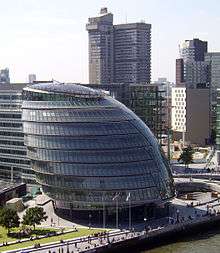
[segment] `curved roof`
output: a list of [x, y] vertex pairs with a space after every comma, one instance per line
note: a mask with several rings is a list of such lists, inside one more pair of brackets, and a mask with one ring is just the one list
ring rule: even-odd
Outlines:
[[60, 93], [64, 93], [64, 94], [81, 96], [90, 97], [100, 97], [104, 96], [104, 93], [98, 90], [94, 90], [94, 89], [77, 84], [71, 83], [37, 83], [30, 86], [28, 86], [23, 90], [26, 90], [38, 92]]

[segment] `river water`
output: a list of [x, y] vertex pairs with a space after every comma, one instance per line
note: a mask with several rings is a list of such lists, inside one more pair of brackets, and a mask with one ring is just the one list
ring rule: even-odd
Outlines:
[[220, 228], [214, 231], [210, 231], [205, 233], [194, 235], [192, 237], [188, 236], [183, 238], [184, 239], [177, 241], [179, 242], [174, 243], [164, 246], [159, 247], [154, 249], [142, 251], [139, 251], [139, 253], [220, 253]]

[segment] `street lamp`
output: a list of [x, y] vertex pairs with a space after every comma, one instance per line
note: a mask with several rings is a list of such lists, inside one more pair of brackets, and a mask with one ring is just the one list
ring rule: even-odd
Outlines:
[[102, 198], [103, 212], [103, 229], [105, 229], [106, 223], [106, 217], [105, 206], [105, 202], [104, 195], [103, 193]]
[[145, 216], [144, 220], [145, 226], [145, 231], [147, 229], [146, 222], [147, 222], [147, 218]]
[[89, 229], [91, 226], [91, 220], [92, 216], [93, 215], [89, 214]]
[[113, 201], [116, 200], [116, 229], [118, 229], [118, 198], [120, 195], [120, 193], [115, 193], [117, 194], [113, 197], [112, 201], [113, 199]]
[[131, 196], [130, 191], [127, 196], [126, 201], [129, 201], [129, 230], [131, 230], [131, 218], [132, 220], [131, 215]]

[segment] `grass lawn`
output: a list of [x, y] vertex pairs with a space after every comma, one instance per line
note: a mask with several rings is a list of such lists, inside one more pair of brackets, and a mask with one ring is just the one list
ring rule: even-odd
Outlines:
[[[12, 237], [8, 237], [7, 233], [7, 229], [4, 228], [0, 226], [0, 244], [7, 241], [8, 242], [12, 241], [16, 241], [17, 239]], [[39, 236], [41, 234], [47, 234], [45, 233], [52, 231], [50, 232], [54, 231], [58, 231], [60, 230], [49, 228], [45, 229], [41, 228], [36, 228], [36, 230]], [[14, 228], [9, 231], [14, 232], [20, 231], [19, 230], [19, 228]], [[32, 236], [36, 236], [35, 232], [34, 234], [33, 232]]]
[[[37, 240], [24, 242], [8, 246], [0, 247], [0, 252], [16, 249], [23, 248], [34, 245], [34, 244], [38, 243], [42, 244], [54, 242], [62, 240], [70, 239], [82, 236], [93, 234], [93, 233], [101, 231], [101, 229], [95, 229], [80, 228], [77, 232], [73, 232], [57, 236], [54, 236]], [[3, 229], [5, 228], [0, 227], [0, 243], [7, 240], [8, 242], [11, 241], [16, 240], [16, 239], [8, 237], [7, 236], [7, 230]], [[54, 229], [51, 229], [51, 231], [54, 231]]]

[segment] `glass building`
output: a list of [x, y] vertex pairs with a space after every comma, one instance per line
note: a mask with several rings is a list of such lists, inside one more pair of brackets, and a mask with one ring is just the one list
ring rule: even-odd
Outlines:
[[174, 196], [174, 186], [169, 166], [161, 152], [158, 142], [149, 129], [134, 113], [122, 104], [101, 91], [74, 84], [39, 83], [23, 88], [23, 98], [22, 113], [23, 127], [28, 155], [32, 163], [32, 167], [36, 174], [37, 182], [42, 185], [44, 192], [53, 199], [56, 207], [61, 209], [85, 211], [101, 211], [104, 205], [107, 211], [115, 208], [116, 199], [120, 208], [136, 207], [154, 204], [161, 205]]
[[0, 178], [8, 180], [12, 179], [17, 182], [23, 182], [32, 184], [35, 183], [35, 177], [31, 169], [30, 165], [30, 161], [27, 157], [27, 153], [26, 148], [24, 144], [24, 135], [22, 129], [22, 112], [21, 108], [22, 102], [22, 89], [27, 85], [22, 83], [13, 84], [6, 83], [4, 84], [0, 84]]

